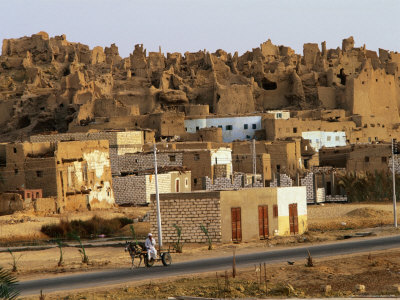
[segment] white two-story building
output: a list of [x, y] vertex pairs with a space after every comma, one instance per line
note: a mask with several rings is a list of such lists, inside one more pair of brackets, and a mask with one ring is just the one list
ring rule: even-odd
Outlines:
[[262, 116], [220, 116], [222, 117], [214, 116], [204, 116], [196, 118], [192, 117], [187, 117], [185, 120], [185, 130], [190, 133], [194, 133], [201, 128], [218, 127], [222, 128], [222, 132], [223, 142], [231, 142], [235, 140], [248, 140], [253, 139], [256, 131], [262, 129]]
[[332, 147], [345, 146], [346, 144], [346, 136], [345, 132], [341, 131], [337, 132], [315, 131], [308, 131], [306, 132], [302, 132], [302, 136], [304, 140], [305, 139], [309, 140], [312, 147], [317, 151], [323, 147]]

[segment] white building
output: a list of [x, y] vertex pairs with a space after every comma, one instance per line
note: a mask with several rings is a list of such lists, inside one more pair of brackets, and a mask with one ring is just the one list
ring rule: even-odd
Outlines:
[[189, 118], [185, 119], [185, 130], [190, 133], [194, 133], [201, 128], [218, 127], [222, 128], [222, 132], [223, 142], [231, 142], [235, 140], [249, 140], [254, 138], [255, 132], [257, 130], [262, 130], [262, 120], [261, 116], [240, 116], [224, 117], [220, 117], [212, 116], [214, 117], [193, 118]]
[[313, 148], [317, 151], [323, 147], [332, 147], [345, 146], [346, 144], [346, 135], [344, 131], [337, 132], [315, 131], [309, 131], [307, 132], [302, 132], [302, 136], [304, 140], [305, 139], [310, 140], [310, 143]]

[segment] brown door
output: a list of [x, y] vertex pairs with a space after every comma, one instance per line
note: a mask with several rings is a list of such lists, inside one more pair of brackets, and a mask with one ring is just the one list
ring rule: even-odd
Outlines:
[[240, 207], [238, 208], [231, 208], [231, 212], [232, 228], [232, 241], [235, 242], [239, 242], [242, 240], [241, 223], [241, 209]]
[[291, 234], [295, 234], [298, 233], [298, 213], [297, 204], [289, 204], [289, 214], [290, 232]]
[[176, 187], [175, 188], [176, 192], [180, 192], [180, 188], [179, 190], [180, 186], [180, 181], [178, 178], [176, 181]]
[[268, 237], [269, 233], [268, 214], [268, 206], [264, 205], [266, 206], [259, 206], [258, 208], [259, 228], [259, 235], [261, 239], [264, 239]]

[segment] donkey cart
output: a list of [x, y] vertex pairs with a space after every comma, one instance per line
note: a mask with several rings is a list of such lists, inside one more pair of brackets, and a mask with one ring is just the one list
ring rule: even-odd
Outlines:
[[138, 267], [140, 267], [140, 265], [142, 261], [143, 260], [146, 267], [152, 267], [157, 260], [157, 262], [161, 261], [164, 266], [169, 266], [172, 262], [172, 258], [170, 254], [170, 251], [158, 251], [156, 259], [151, 258], [149, 261], [148, 256], [146, 248], [143, 243], [139, 242], [136, 243], [132, 242], [126, 242], [125, 249], [125, 251], [128, 251], [131, 257], [132, 264], [130, 268], [134, 268], [134, 261], [135, 257], [140, 259]]

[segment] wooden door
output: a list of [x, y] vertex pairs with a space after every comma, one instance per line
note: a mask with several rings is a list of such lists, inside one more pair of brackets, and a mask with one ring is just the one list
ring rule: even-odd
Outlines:
[[289, 204], [289, 214], [290, 232], [291, 234], [295, 234], [298, 233], [298, 213], [297, 204]]
[[232, 228], [232, 241], [235, 242], [239, 242], [242, 240], [241, 221], [241, 208], [239, 207], [237, 208], [231, 208], [231, 212]]
[[180, 192], [180, 180], [178, 179], [176, 179], [176, 183], [175, 190], [176, 192]]
[[268, 206], [266, 205], [262, 206], [259, 206], [258, 208], [259, 228], [259, 233], [260, 239], [264, 239], [268, 237], [269, 235], [269, 231], [268, 212]]

